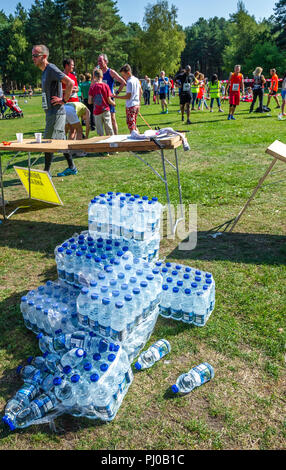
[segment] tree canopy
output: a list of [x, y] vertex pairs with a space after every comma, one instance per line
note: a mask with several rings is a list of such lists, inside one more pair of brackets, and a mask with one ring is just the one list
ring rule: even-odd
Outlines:
[[148, 75], [152, 78], [162, 70], [171, 75], [188, 64], [195, 70], [199, 70], [209, 77], [216, 72], [220, 78], [226, 78], [236, 63], [241, 65], [244, 76], [251, 76], [254, 69], [258, 66], [262, 66], [267, 76], [270, 68], [276, 68], [280, 76], [286, 69], [286, 0], [279, 0], [275, 3], [273, 16], [257, 21], [247, 10], [243, 2], [239, 0], [236, 11], [227, 18], [214, 17], [209, 19], [200, 18], [194, 23], [184, 28], [177, 22], [177, 8], [166, 0], [161, 0], [147, 5], [142, 25], [136, 22], [125, 24], [120, 16], [116, 0], [35, 0], [29, 10], [25, 10], [22, 5], [18, 4], [13, 15], [8, 16], [0, 10], [0, 78], [7, 87], [17, 88], [29, 84], [35, 85], [39, 83], [40, 71], [35, 68], [31, 60], [31, 49], [34, 44], [45, 44], [50, 50], [49, 60], [61, 68], [63, 59], [68, 56], [74, 58], [77, 74], [89, 72], [97, 65], [97, 56], [101, 53], [107, 54], [112, 67], [116, 69], [128, 62], [137, 76]]

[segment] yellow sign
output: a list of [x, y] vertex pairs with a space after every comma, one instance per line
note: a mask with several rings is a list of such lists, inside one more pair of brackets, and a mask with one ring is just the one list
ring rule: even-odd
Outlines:
[[18, 175], [30, 198], [53, 204], [60, 205], [64, 205], [59, 197], [57, 192], [49, 175], [48, 172], [43, 171], [34, 169], [30, 171], [30, 185], [29, 182], [29, 169], [21, 167], [13, 166]]

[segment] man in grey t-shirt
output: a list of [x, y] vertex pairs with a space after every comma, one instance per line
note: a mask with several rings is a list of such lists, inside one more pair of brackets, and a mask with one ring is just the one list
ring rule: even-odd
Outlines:
[[[42, 106], [46, 114], [46, 125], [44, 135], [45, 138], [56, 139], [60, 140], [65, 139], [65, 126], [66, 116], [64, 104], [67, 102], [71, 94], [74, 82], [55, 66], [56, 65], [48, 63], [49, 51], [45, 45], [34, 45], [32, 51], [32, 58], [35, 66], [42, 70]], [[62, 172], [57, 174], [59, 176], [65, 176], [73, 174], [77, 174], [77, 169], [74, 164], [72, 157], [68, 152], [63, 155], [66, 157], [68, 164], [68, 168]], [[50, 172], [50, 169], [53, 158], [53, 153], [45, 153], [45, 166], [44, 171]], [[63, 97], [62, 82], [65, 83], [65, 91]]]

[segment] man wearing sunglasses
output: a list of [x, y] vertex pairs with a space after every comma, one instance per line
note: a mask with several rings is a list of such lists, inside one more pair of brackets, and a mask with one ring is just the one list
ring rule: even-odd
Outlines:
[[[65, 133], [66, 113], [64, 104], [68, 101], [71, 95], [74, 84], [73, 80], [66, 75], [59, 69], [55, 65], [48, 62], [49, 52], [48, 48], [44, 45], [34, 45], [32, 51], [32, 58], [34, 65], [42, 71], [42, 106], [46, 115], [46, 125], [44, 134], [44, 138], [61, 140], [65, 140]], [[68, 153], [63, 153], [68, 163], [68, 168], [56, 176], [76, 175], [78, 171], [73, 161], [72, 156]], [[53, 158], [53, 153], [45, 153], [45, 164], [44, 171], [50, 172], [51, 165]], [[65, 85], [64, 93], [62, 87], [63, 82]]]

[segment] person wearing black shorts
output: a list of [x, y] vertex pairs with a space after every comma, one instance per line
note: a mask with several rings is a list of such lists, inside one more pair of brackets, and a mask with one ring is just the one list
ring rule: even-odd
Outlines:
[[190, 117], [190, 106], [192, 98], [191, 90], [191, 86], [194, 80], [195, 80], [194, 76], [191, 72], [191, 66], [187, 65], [184, 72], [176, 75], [175, 79], [181, 82], [180, 105], [181, 113], [182, 117], [182, 121], [184, 121], [184, 112], [186, 107], [187, 120], [187, 124], [191, 124]]

